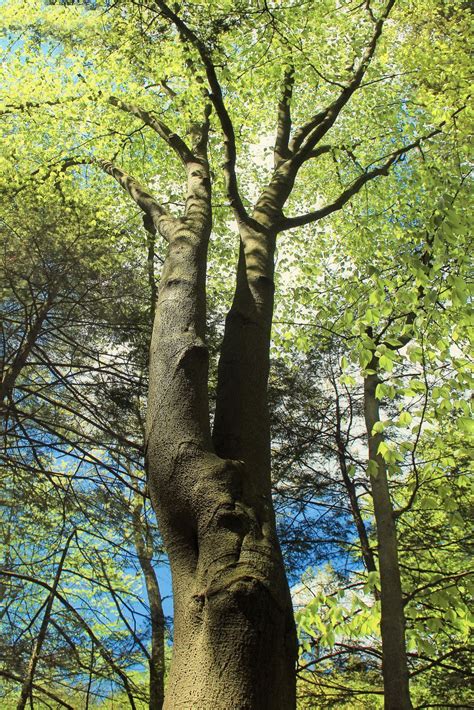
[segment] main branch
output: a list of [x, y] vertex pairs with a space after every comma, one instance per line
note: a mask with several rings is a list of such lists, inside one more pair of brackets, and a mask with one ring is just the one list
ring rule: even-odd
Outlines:
[[204, 67], [210, 91], [209, 96], [218, 117], [223, 134], [224, 141], [225, 161], [223, 167], [228, 199], [236, 217], [239, 222], [256, 226], [243, 204], [239, 191], [236, 173], [236, 141], [234, 128], [225, 104], [221, 87], [211, 55], [204, 43], [172, 9], [162, 0], [156, 0], [156, 4], [164, 17], [174, 24], [181, 36], [193, 46], [198, 52]]
[[402, 147], [391, 153], [387, 160], [380, 166], [367, 171], [361, 175], [332, 202], [317, 210], [306, 214], [294, 217], [285, 217], [282, 221], [279, 227], [279, 231], [283, 231], [289, 229], [302, 226], [317, 221], [342, 208], [352, 197], [356, 195], [365, 184], [377, 177], [382, 176], [387, 176], [391, 167], [402, 156], [421, 145], [422, 141], [430, 139], [441, 132], [441, 128], [437, 128], [425, 136], [419, 138], [410, 144]]

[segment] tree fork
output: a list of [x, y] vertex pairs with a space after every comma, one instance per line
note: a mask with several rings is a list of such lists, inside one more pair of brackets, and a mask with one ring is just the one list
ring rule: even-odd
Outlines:
[[147, 433], [147, 456], [151, 494], [172, 569], [175, 610], [175, 644], [164, 708], [247, 708], [251, 710], [274, 710], [294, 707], [295, 632], [290, 597], [276, 535], [271, 500], [262, 494], [262, 481], [269, 479], [268, 472], [248, 461], [217, 456], [211, 438], [208, 406], [208, 355], [205, 339], [207, 246], [211, 230], [210, 189], [206, 160], [188, 164], [188, 193], [184, 218], [161, 217], [157, 227], [169, 244], [158, 294], [151, 350], [150, 381]]

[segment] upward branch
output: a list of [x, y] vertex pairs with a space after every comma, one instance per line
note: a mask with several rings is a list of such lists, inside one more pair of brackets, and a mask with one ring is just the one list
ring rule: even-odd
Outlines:
[[116, 97], [112, 96], [109, 99], [109, 103], [117, 107], [123, 111], [131, 114], [141, 119], [147, 125], [153, 129], [176, 153], [185, 165], [193, 161], [194, 157], [192, 152], [182, 138], [174, 132], [164, 123], [145, 110], [135, 105], [124, 102]]
[[291, 127], [291, 114], [290, 105], [294, 81], [294, 67], [291, 66], [285, 70], [283, 80], [283, 86], [282, 95], [278, 105], [278, 113], [277, 132], [274, 153], [274, 161], [275, 169], [284, 160], [290, 157], [289, 142]]
[[[156, 228], [159, 218], [165, 216], [172, 219], [165, 208], [159, 203], [149, 190], [139, 183], [139, 181], [119, 168], [110, 161], [91, 157], [72, 156], [50, 165], [47, 171], [40, 179], [45, 181], [65, 171], [70, 168], [88, 165], [98, 166], [102, 171], [113, 177], [132, 198], [145, 214], [147, 221], [145, 228], [149, 225], [153, 224]], [[33, 181], [39, 172], [39, 168], [30, 174], [29, 181]], [[22, 190], [27, 187], [28, 182], [26, 182], [14, 193], [17, 194]]]
[[361, 83], [376, 51], [378, 41], [382, 33], [384, 24], [396, 0], [389, 0], [381, 16], [374, 24], [372, 36], [361, 58], [360, 63], [351, 80], [342, 90], [339, 95], [334, 101], [304, 124], [297, 130], [290, 145], [290, 149], [294, 156], [294, 160], [300, 165], [305, 161], [308, 155], [336, 121], [342, 109], [348, 102]]
[[134, 178], [126, 173], [109, 161], [103, 160], [92, 161], [99, 166], [102, 170], [113, 177], [132, 198], [143, 211], [152, 221], [155, 226], [158, 222], [159, 218], [165, 216], [169, 217], [168, 213], [162, 205]]
[[402, 147], [390, 154], [387, 160], [378, 167], [365, 172], [361, 175], [332, 202], [323, 207], [306, 214], [295, 217], [284, 218], [278, 230], [282, 231], [312, 223], [342, 208], [352, 197], [356, 195], [365, 184], [377, 177], [382, 176], [387, 176], [392, 165], [404, 155], [415, 148], [419, 147], [422, 141], [430, 139], [441, 132], [441, 126], [428, 134], [419, 138], [411, 144]]
[[249, 224], [253, 222], [244, 206], [239, 192], [236, 174], [236, 144], [235, 133], [232, 122], [224, 101], [222, 91], [211, 56], [206, 46], [178, 15], [162, 0], [156, 0], [156, 4], [163, 16], [173, 23], [177, 29], [181, 37], [195, 47], [203, 63], [210, 91], [209, 96], [220, 122], [224, 140], [225, 162], [223, 167], [228, 199], [236, 217], [237, 221]]
[[0, 409], [4, 409], [4, 400], [11, 397], [18, 377], [25, 366], [32, 351], [42, 331], [43, 325], [54, 302], [57, 292], [56, 287], [53, 286], [49, 292], [46, 301], [39, 309], [33, 322], [27, 323], [24, 338], [10, 365], [6, 367], [0, 379]]

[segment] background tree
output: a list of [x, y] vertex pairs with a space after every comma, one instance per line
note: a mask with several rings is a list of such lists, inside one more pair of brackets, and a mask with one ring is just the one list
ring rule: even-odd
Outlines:
[[[163, 696], [165, 623], [158, 583], [150, 562], [160, 552], [153, 520], [146, 505], [142, 452], [142, 404], [149, 325], [149, 284], [137, 278], [141, 270], [147, 276], [146, 250], [133, 253], [134, 228], [119, 220], [114, 231], [109, 222], [106, 233], [86, 204], [68, 204], [62, 192], [42, 202], [31, 189], [24, 189], [15, 209], [5, 204], [2, 217], [3, 348], [2, 447], [2, 533], [5, 549], [2, 571], [3, 621], [2, 675], [6, 678], [5, 693], [22, 685], [21, 708], [31, 694], [46, 698], [49, 691], [67, 705], [63, 687], [75, 685], [75, 702], [87, 705], [116, 684], [124, 686], [131, 704], [150, 695], [150, 708], [161, 707]], [[112, 307], [114, 280], [120, 275], [128, 282], [130, 301], [124, 296], [119, 307]], [[148, 664], [151, 688], [129, 676], [130, 667]], [[145, 595], [143, 599], [137, 575], [144, 574]], [[118, 248], [111, 254], [110, 247], [114, 237]], [[57, 566], [57, 550], [65, 555]], [[64, 209], [70, 218], [63, 222]]]
[[[411, 194], [407, 205], [401, 191], [389, 217], [368, 216], [367, 237], [372, 248], [380, 236], [383, 249], [378, 252], [377, 267], [364, 263], [367, 247], [361, 239], [347, 260], [344, 284], [340, 283], [340, 275], [323, 268], [313, 273], [319, 287], [326, 289], [331, 279], [333, 293], [341, 292], [351, 305], [350, 310], [341, 303], [321, 307], [322, 323], [332, 323], [332, 336], [345, 343], [348, 356], [359, 360], [365, 385], [364, 400], [377, 410], [383, 404], [385, 412], [376, 416], [367, 426], [367, 436], [373, 437], [368, 467], [369, 478], [385, 490], [385, 520], [392, 529], [392, 542], [397, 548], [406, 535], [397, 536], [396, 528], [404, 530], [403, 519], [419, 506], [425, 510], [423, 488], [430, 485], [422, 474], [431, 458], [423, 444], [426, 433], [437, 420], [455, 407], [458, 411], [453, 416], [460, 431], [468, 433], [470, 425], [468, 421], [469, 406], [460, 396], [467, 383], [469, 341], [466, 329], [470, 318], [466, 295], [469, 265], [464, 255], [469, 246], [465, 187], [468, 175], [462, 153], [458, 150], [451, 153], [451, 161], [443, 152], [444, 170], [436, 168], [438, 205], [435, 211], [429, 199], [423, 212], [425, 190], [419, 189], [415, 215], [410, 222]], [[398, 606], [403, 626], [407, 615], [411, 617], [410, 603], [417, 594], [398, 571], [398, 585], [389, 585], [390, 594], [399, 586]], [[455, 498], [457, 484], [437, 458], [432, 471], [439, 481], [451, 480], [447, 487]], [[446, 382], [453, 396], [452, 403], [438, 406], [439, 382]], [[410, 660], [414, 665], [410, 672], [417, 677], [424, 665], [415, 663], [417, 655], [424, 656], [423, 641]], [[434, 151], [425, 160], [430, 188], [437, 156]], [[388, 248], [391, 236], [395, 236], [399, 245], [392, 260]], [[381, 525], [376, 524], [378, 551], [387, 541], [381, 534]], [[341, 379], [344, 384], [353, 387], [358, 383], [353, 375], [347, 374]], [[412, 651], [417, 647], [410, 619], [408, 629]], [[408, 552], [403, 541], [397, 554], [401, 561]], [[381, 567], [380, 585], [383, 599], [385, 578]], [[456, 247], [452, 246], [453, 223], [456, 224]], [[432, 499], [433, 507], [444, 508], [445, 503]], [[313, 315], [314, 295], [306, 313]], [[453, 321], [459, 324], [451, 341]], [[360, 229], [363, 219], [357, 214], [356, 223]], [[461, 647], [466, 641], [466, 636], [457, 638]], [[350, 370], [348, 358], [344, 356], [343, 365]], [[446, 583], [433, 571], [441, 587]], [[419, 180], [425, 174], [423, 169], [418, 175]], [[431, 660], [436, 667], [435, 652]], [[403, 248], [407, 256], [400, 258]], [[400, 224], [397, 238], [396, 222]], [[465, 609], [461, 602], [461, 617]], [[388, 231], [383, 230], [386, 219]], [[374, 511], [378, 503], [374, 497]]]

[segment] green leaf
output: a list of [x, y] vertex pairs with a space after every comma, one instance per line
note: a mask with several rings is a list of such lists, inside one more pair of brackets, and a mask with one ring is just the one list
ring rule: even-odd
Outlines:
[[369, 460], [367, 466], [367, 472], [369, 476], [376, 478], [378, 474], [378, 465], [376, 461], [374, 460]]
[[376, 421], [372, 428], [372, 435], [379, 433], [382, 433], [386, 427], [386, 423], [381, 421]]
[[469, 417], [460, 417], [457, 421], [459, 429], [464, 432], [470, 435], [470, 436], [474, 436], [474, 420]]
[[382, 355], [379, 360], [380, 367], [385, 370], [389, 372], [393, 371], [394, 364], [392, 360], [388, 357], [386, 355]]
[[398, 420], [401, 426], [408, 426], [412, 422], [412, 418], [411, 414], [407, 411], [403, 411], [399, 416]]
[[365, 369], [371, 361], [373, 356], [373, 354], [371, 350], [370, 350], [365, 349], [360, 352], [359, 357], [359, 362], [362, 369]]

